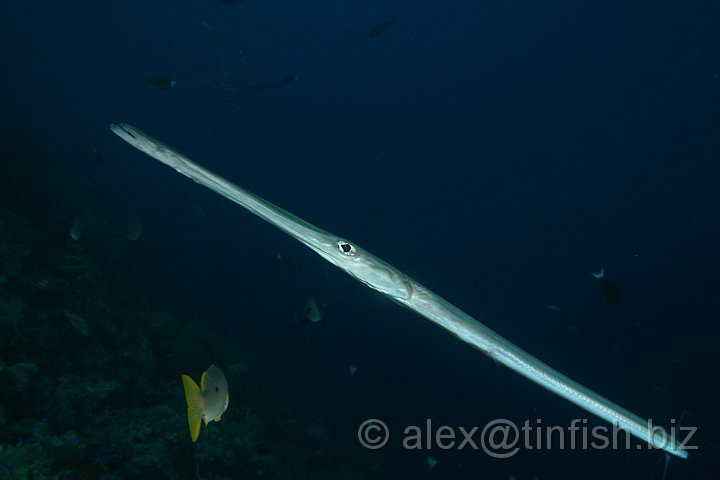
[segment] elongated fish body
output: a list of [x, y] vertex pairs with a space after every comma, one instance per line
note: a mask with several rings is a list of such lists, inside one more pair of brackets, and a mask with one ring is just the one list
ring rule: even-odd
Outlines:
[[220, 421], [221, 417], [226, 410], [229, 403], [228, 385], [225, 375], [218, 367], [212, 365], [202, 375], [199, 387], [188, 375], [181, 375], [188, 409], [187, 414], [191, 438], [193, 442], [197, 441], [200, 431], [201, 421], [206, 427], [210, 421]]
[[455, 335], [463, 341], [484, 352], [499, 362], [545, 388], [639, 438], [654, 447], [683, 458], [688, 456], [687, 450], [670, 434], [659, 432], [647, 421], [558, 372], [512, 343], [403, 273], [355, 244], [318, 228], [275, 205], [207, 170], [129, 124], [115, 124], [110, 127], [113, 132], [135, 147], [186, 176], [245, 208], [301, 242], [325, 259], [366, 285], [386, 295], [396, 302], [407, 307]]

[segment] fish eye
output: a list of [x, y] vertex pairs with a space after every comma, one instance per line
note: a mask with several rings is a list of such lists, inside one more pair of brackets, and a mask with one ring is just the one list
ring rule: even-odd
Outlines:
[[216, 393], [219, 393], [219, 387], [216, 386], [215, 389]]
[[346, 255], [351, 256], [355, 255], [356, 251], [355, 247], [351, 244], [345, 241], [341, 241], [343, 240], [337, 242], [337, 246], [340, 252]]

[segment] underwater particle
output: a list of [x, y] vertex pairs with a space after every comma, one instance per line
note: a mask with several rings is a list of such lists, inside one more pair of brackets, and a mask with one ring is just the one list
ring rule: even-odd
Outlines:
[[316, 324], [323, 321], [323, 315], [318, 307], [316, 302], [314, 298], [310, 298], [305, 304], [303, 308], [303, 314], [304, 318], [307, 322]]
[[74, 221], [69, 230], [68, 229], [68, 234], [73, 241], [79, 241], [82, 237], [83, 222], [81, 218], [77, 217]]
[[372, 27], [368, 32], [367, 35], [368, 38], [373, 39], [377, 37], [386, 31], [390, 27], [396, 25], [396, 18], [392, 18], [394, 19], [381, 22]]
[[357, 372], [358, 371], [358, 367], [353, 365], [350, 365], [349, 368], [349, 374], [350, 376], [354, 376]]
[[97, 149], [93, 149], [92, 153], [95, 163], [99, 165], [104, 165], [105, 161], [103, 154]]
[[79, 315], [72, 312], [67, 311], [63, 311], [64, 315], [74, 330], [84, 336], [91, 336], [92, 334], [91, 330], [88, 324], [84, 318]]
[[298, 78], [294, 75], [288, 74], [289, 75], [284, 75], [281, 80], [281, 83], [284, 85], [292, 83], [296, 81], [297, 79]]
[[146, 82], [151, 89], [160, 91], [165, 90], [170, 90], [176, 86], [177, 82], [168, 77], [164, 75], [152, 75]]
[[222, 414], [226, 411], [229, 401], [228, 385], [225, 375], [218, 367], [212, 365], [202, 375], [199, 387], [188, 375], [181, 375], [188, 409], [187, 415], [191, 438], [193, 442], [197, 441], [202, 420], [206, 427], [210, 421], [220, 421]]
[[266, 83], [257, 83], [252, 86], [255, 88], [261, 90], [269, 88], [279, 89], [289, 84], [294, 83], [297, 79], [296, 75], [286, 74], [279, 80], [281, 81]]
[[128, 240], [135, 242], [139, 240], [142, 236], [144, 228], [144, 223], [141, 217], [133, 217], [129, 219], [126, 229], [125, 235]]
[[435, 457], [431, 456], [427, 456], [426, 461], [426, 465], [428, 469], [434, 469], [437, 465], [438, 461]]
[[603, 299], [603, 304], [610, 306], [614, 306], [619, 302], [620, 291], [618, 286], [607, 278], [603, 267], [598, 272], [589, 272], [594, 278], [598, 280], [597, 285], [597, 289]]
[[278, 253], [275, 257], [276, 263], [280, 265], [289, 265], [293, 263], [293, 258], [283, 253]]

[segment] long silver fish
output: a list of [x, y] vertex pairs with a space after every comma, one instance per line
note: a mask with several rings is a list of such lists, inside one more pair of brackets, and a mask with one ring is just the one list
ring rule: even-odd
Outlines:
[[649, 422], [563, 375], [507, 340], [397, 269], [351, 242], [318, 228], [271, 203], [203, 168], [159, 141], [128, 124], [111, 124], [111, 130], [128, 143], [186, 176], [245, 208], [300, 241], [325, 259], [365, 284], [425, 317], [508, 367], [547, 389], [620, 428], [626, 430], [654, 447], [686, 459], [689, 453], [672, 435], [658, 429]]

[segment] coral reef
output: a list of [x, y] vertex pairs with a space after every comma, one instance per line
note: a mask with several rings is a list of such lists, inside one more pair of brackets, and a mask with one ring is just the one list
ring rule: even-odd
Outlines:
[[[331, 429], [320, 420], [306, 426], [276, 414], [264, 405], [242, 403], [232, 391], [232, 383], [239, 385], [252, 371], [232, 345], [205, 325], [185, 321], [157, 309], [127, 307], [134, 304], [132, 296], [108, 287], [104, 272], [76, 242], [62, 242], [51, 248], [24, 220], [0, 208], [0, 384], [0, 479], [34, 480], [165, 479], [217, 480], [234, 478], [319, 479], [361, 478], [361, 467], [352, 466], [332, 443]], [[212, 424], [195, 444], [190, 441], [179, 373], [206, 368], [210, 361], [226, 362], [234, 403], [220, 424]]]

